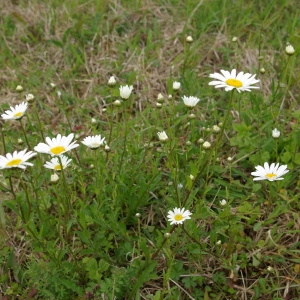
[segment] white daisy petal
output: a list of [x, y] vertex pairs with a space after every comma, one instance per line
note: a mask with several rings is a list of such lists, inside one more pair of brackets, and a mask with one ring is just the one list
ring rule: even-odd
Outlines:
[[199, 98], [192, 96], [186, 97], [188, 96], [183, 96], [182, 98], [184, 103], [187, 107], [191, 108], [197, 105], [197, 104], [200, 100]]
[[[236, 69], [234, 69], [230, 72], [225, 70], [220, 70], [221, 74], [219, 73], [210, 74], [209, 77], [214, 79], [218, 79], [218, 81], [214, 80], [214, 81], [209, 82], [209, 85], [214, 85], [216, 89], [217, 88], [224, 87], [226, 91], [230, 91], [234, 89], [235, 89], [239, 92], [246, 91], [251, 91], [251, 89], [259, 89], [258, 85], [257, 87], [252, 85], [255, 84], [259, 82], [259, 80], [255, 79], [255, 74], [253, 75], [249, 73], [239, 72], [238, 75]], [[220, 84], [224, 84], [221, 87]]]
[[18, 168], [25, 169], [27, 165], [28, 166], [33, 166], [33, 164], [26, 161], [36, 155], [37, 153], [30, 151], [26, 153], [27, 149], [24, 150], [20, 151], [21, 152], [14, 151], [13, 154], [9, 153], [8, 153], [4, 156], [0, 155], [0, 169], [13, 168]]
[[215, 74], [210, 74], [209, 77], [212, 78], [217, 79], [222, 82], [224, 82], [226, 79], [226, 77], [218, 73], [213, 73]]
[[119, 90], [120, 92], [120, 96], [123, 100], [127, 100], [130, 96], [132, 92], [133, 88], [132, 84], [131, 86], [126, 85], [124, 86], [120, 86]]
[[[231, 73], [229, 71], [225, 70], [221, 70], [221, 72], [223, 75], [225, 80], [229, 77], [231, 77]], [[213, 74], [217, 74], [219, 73], [215, 73]]]
[[49, 154], [53, 156], [60, 155], [75, 148], [79, 146], [80, 145], [75, 143], [77, 142], [75, 141], [70, 144], [74, 136], [73, 132], [66, 137], [59, 134], [55, 137], [56, 138], [50, 139], [49, 137], [45, 137], [46, 143], [39, 143], [36, 147], [35, 145], [34, 150], [38, 152], [43, 153]]
[[260, 180], [268, 180], [270, 181], [283, 180], [282, 176], [289, 172], [289, 170], [287, 170], [287, 166], [285, 165], [280, 166], [279, 163], [275, 164], [276, 163], [272, 163], [270, 166], [269, 163], [265, 162], [264, 167], [260, 166], [255, 166], [256, 171], [255, 172], [251, 172], [251, 175], [255, 177], [253, 180], [255, 181]]
[[163, 132], [157, 132], [158, 138], [161, 142], [166, 142], [169, 138], [165, 131], [161, 131]]
[[60, 157], [61, 161], [61, 165], [59, 159], [57, 156], [53, 157], [50, 161], [46, 162], [44, 165], [45, 168], [52, 169], [58, 171], [60, 171], [62, 166], [63, 170], [64, 169], [69, 166], [70, 162], [71, 164], [72, 159], [68, 159], [68, 157], [61, 155]]
[[22, 102], [21, 104], [17, 105], [14, 107], [10, 106], [10, 110], [6, 110], [4, 114], [1, 115], [1, 117], [5, 120], [16, 120], [21, 119], [24, 115], [28, 107], [28, 103], [26, 102]]
[[174, 208], [172, 212], [172, 210], [168, 212], [167, 218], [171, 225], [176, 224], [182, 224], [185, 220], [190, 219], [192, 214], [189, 210], [185, 210], [184, 208], [180, 209], [181, 208]]
[[97, 149], [105, 144], [105, 137], [101, 138], [101, 135], [97, 135], [93, 136], [89, 136], [83, 139], [82, 144], [83, 144], [88, 147], [92, 149]]

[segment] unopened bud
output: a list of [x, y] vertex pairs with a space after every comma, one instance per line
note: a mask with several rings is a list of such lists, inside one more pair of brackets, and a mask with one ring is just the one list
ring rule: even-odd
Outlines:
[[52, 174], [50, 180], [53, 184], [54, 183], [58, 181], [59, 180], [59, 176], [55, 173], [56, 174]]

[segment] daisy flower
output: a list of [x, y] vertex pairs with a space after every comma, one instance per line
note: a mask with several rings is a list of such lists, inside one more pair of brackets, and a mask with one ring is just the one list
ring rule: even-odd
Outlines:
[[94, 136], [89, 136], [83, 139], [82, 144], [83, 144], [88, 147], [92, 149], [96, 149], [103, 145], [104, 145], [105, 141], [105, 137], [101, 138], [101, 135], [98, 135]]
[[185, 220], [190, 219], [190, 215], [192, 215], [192, 213], [188, 210], [183, 209], [185, 208], [179, 209], [181, 208], [174, 208], [173, 211], [171, 209], [168, 213], [167, 217], [169, 222], [171, 222], [170, 225], [176, 224], [182, 224]]
[[133, 88], [132, 84], [131, 86], [125, 85], [127, 86], [120, 86], [119, 91], [120, 89], [120, 97], [125, 100], [129, 98], [133, 89]]
[[4, 114], [1, 115], [2, 118], [6, 120], [14, 120], [21, 119], [25, 113], [27, 109], [28, 105], [28, 103], [27, 102], [23, 102], [20, 104], [13, 107], [11, 105], [10, 110], [6, 110]]
[[22, 169], [26, 169], [27, 166], [33, 166], [33, 164], [26, 161], [36, 155], [37, 153], [30, 151], [26, 153], [27, 149], [24, 150], [19, 152], [15, 151], [11, 154], [12, 153], [8, 153], [4, 156], [0, 155], [0, 169], [12, 168], [16, 168], [17, 167]]
[[50, 139], [49, 137], [46, 137], [46, 143], [40, 143], [36, 146], [34, 148], [35, 151], [48, 154], [55, 156], [56, 155], [60, 155], [75, 148], [79, 146], [80, 145], [75, 143], [77, 142], [75, 141], [71, 143], [72, 139], [74, 138], [74, 134], [72, 133], [67, 136], [61, 136], [61, 134], [59, 134], [54, 138]]
[[186, 97], [188, 96], [183, 96], [182, 98], [185, 105], [190, 108], [194, 107], [200, 100], [199, 98], [192, 96]]
[[209, 77], [217, 80], [212, 81], [208, 84], [210, 85], [214, 85], [216, 89], [217, 88], [225, 88], [225, 91], [230, 91], [234, 89], [235, 89], [239, 92], [244, 91], [251, 91], [251, 89], [259, 89], [259, 87], [251, 85], [255, 84], [259, 82], [259, 80], [255, 79], [256, 74], [253, 75], [249, 73], [239, 72], [241, 73], [236, 74], [236, 69], [234, 69], [230, 72], [225, 70], [221, 70], [222, 74], [218, 73], [210, 74]]
[[256, 171], [251, 173], [251, 175], [257, 177], [253, 179], [254, 181], [263, 180], [275, 181], [276, 180], [282, 180], [285, 179], [280, 176], [282, 176], [289, 172], [289, 170], [287, 170], [287, 165], [285, 165], [279, 166], [279, 163], [275, 164], [276, 163], [272, 163], [269, 167], [269, 165], [266, 161], [264, 164], [264, 167], [261, 166], [257, 166], [255, 167]]
[[[61, 169], [61, 167], [60, 162], [58, 156], [54, 157], [49, 161], [44, 164], [44, 167], [50, 169], [57, 170], [55, 171], [60, 171]], [[72, 159], [68, 159], [68, 157], [67, 157], [63, 155], [60, 156], [62, 167], [64, 169], [69, 166], [70, 162], [71, 164]]]

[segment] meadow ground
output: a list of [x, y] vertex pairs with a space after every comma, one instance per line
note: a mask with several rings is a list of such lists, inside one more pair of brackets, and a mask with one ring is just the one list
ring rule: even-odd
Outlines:
[[[257, 1], [195, 0], [118, 0], [48, 0], [6, 0], [1, 2], [0, 35], [0, 111], [1, 115], [0, 178], [0, 299], [108, 299], [180, 299], [211, 300], [242, 299], [287, 300], [300, 299], [300, 258], [299, 177], [300, 155], [299, 52], [300, 4], [298, 0]], [[224, 87], [215, 88], [216, 77]], [[235, 76], [233, 69], [246, 74]], [[226, 69], [224, 78], [217, 74]], [[101, 134], [95, 139], [84, 138]]]

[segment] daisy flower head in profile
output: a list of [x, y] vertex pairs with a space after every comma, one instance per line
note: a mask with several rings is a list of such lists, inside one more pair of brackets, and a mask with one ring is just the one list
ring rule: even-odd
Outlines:
[[61, 136], [61, 134], [59, 134], [54, 138], [50, 139], [52, 138], [46, 137], [45, 139], [46, 143], [40, 143], [36, 146], [34, 148], [35, 151], [41, 153], [49, 154], [53, 156], [60, 155], [75, 148], [79, 146], [79, 144], [76, 144], [76, 141], [71, 142], [74, 137], [74, 136], [73, 132], [67, 136]]
[[132, 84], [131, 86], [126, 85], [124, 86], [120, 86], [119, 91], [120, 89], [120, 96], [123, 100], [127, 100], [130, 96], [132, 92], [133, 88]]
[[177, 81], [174, 81], [172, 87], [173, 85], [173, 90], [179, 90], [181, 86], [181, 83]]
[[161, 142], [165, 142], [169, 139], [165, 131], [161, 131], [163, 132], [157, 132], [158, 137]]
[[190, 219], [192, 218], [190, 216], [193, 214], [188, 210], [183, 209], [185, 208], [179, 209], [181, 208], [174, 208], [174, 209], [169, 211], [167, 216], [168, 220], [170, 223], [170, 225], [177, 224], [175, 225], [182, 224], [185, 220]]
[[93, 136], [89, 136], [83, 139], [82, 144], [83, 144], [88, 147], [95, 150], [96, 149], [97, 149], [105, 144], [105, 137], [101, 138], [101, 135], [97, 135]]
[[267, 180], [271, 181], [282, 180], [285, 178], [281, 177], [290, 171], [288, 170], [287, 169], [287, 165], [281, 165], [273, 163], [270, 165], [266, 162], [265, 161], [264, 166], [260, 166], [260, 165], [255, 167], [256, 171], [251, 173], [252, 176], [255, 176], [254, 181], [263, 180]]
[[11, 105], [10, 110], [6, 110], [4, 114], [1, 115], [1, 117], [5, 120], [16, 120], [21, 119], [24, 115], [28, 107], [28, 103], [27, 102], [23, 102], [20, 104], [13, 107]]
[[111, 76], [108, 81], [108, 85], [110, 86], [114, 86], [116, 84], [116, 80], [114, 76]]
[[[61, 171], [61, 169], [66, 169], [64, 168], [68, 167], [72, 160], [73, 159], [67, 159], [69, 158], [61, 154], [60, 159], [56, 156], [54, 157], [49, 161], [44, 164], [44, 167], [50, 169], [57, 171]], [[60, 162], [61, 159], [61, 164]]]
[[239, 72], [237, 75], [236, 69], [234, 69], [230, 72], [225, 70], [221, 70], [220, 73], [214, 73], [209, 75], [210, 78], [217, 79], [210, 82], [209, 81], [209, 85], [214, 85], [216, 89], [217, 88], [225, 88], [225, 91], [230, 91], [234, 89], [235, 89], [239, 92], [244, 91], [251, 91], [251, 89], [259, 89], [258, 85], [257, 87], [252, 85], [255, 84], [259, 82], [259, 80], [255, 79], [256, 74], [253, 75], [249, 73]]
[[4, 156], [0, 155], [0, 169], [15, 168], [27, 169], [25, 168], [28, 166], [33, 166], [33, 164], [26, 161], [36, 155], [37, 153], [30, 151], [26, 153], [27, 149], [20, 151], [15, 151], [11, 154], [12, 153], [8, 153]]
[[188, 108], [192, 108], [195, 107], [200, 100], [199, 98], [192, 96], [186, 97], [188, 96], [183, 96], [182, 99], [184, 103]]
[[280, 131], [276, 128], [272, 130], [272, 136], [275, 140], [276, 139], [280, 137]]
[[294, 55], [295, 51], [294, 47], [290, 44], [288, 43], [286, 46], [285, 50], [286, 54], [290, 56]]

